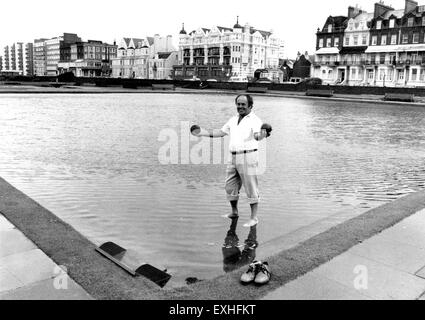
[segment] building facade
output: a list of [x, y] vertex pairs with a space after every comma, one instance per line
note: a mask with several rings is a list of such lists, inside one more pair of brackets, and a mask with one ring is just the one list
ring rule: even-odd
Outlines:
[[177, 61], [177, 52], [172, 42], [172, 36], [160, 37], [157, 33], [154, 37], [136, 38], [122, 38], [118, 44], [118, 48], [117, 57], [112, 59], [112, 77], [121, 78], [154, 79], [170, 79], [172, 71], [172, 67]]
[[76, 77], [109, 77], [111, 74], [111, 62], [117, 55], [117, 46], [114, 44], [108, 44], [101, 41], [93, 40], [89, 40], [86, 42], [76, 42], [63, 47], [60, 61], [58, 64], [58, 70], [59, 74], [67, 72], [73, 72]]
[[403, 9], [395, 9], [381, 2], [375, 3], [373, 13], [367, 13], [357, 8], [349, 7], [349, 12], [341, 27], [344, 33], [342, 46], [327, 46], [329, 40], [320, 40], [325, 37], [329, 22], [329, 17], [322, 30], [317, 32], [316, 53], [312, 68], [312, 76], [321, 78], [324, 83], [354, 85], [389, 86], [425, 86], [425, 6], [419, 6], [416, 1], [405, 0], [405, 5]]
[[46, 76], [47, 74], [47, 70], [46, 65], [47, 67], [46, 41], [47, 39], [42, 38], [40, 39], [36, 39], [34, 40], [33, 49], [33, 57], [34, 75], [37, 76]]
[[273, 36], [272, 31], [264, 31], [256, 29], [247, 24], [243, 27], [238, 22], [231, 28], [214, 26], [210, 29], [204, 28], [199, 28], [187, 34], [184, 28], [180, 31], [179, 48], [179, 63], [174, 68], [174, 79], [199, 79], [203, 80], [212, 79], [222, 80], [243, 79], [253, 78], [256, 71], [265, 69], [278, 70], [279, 56], [283, 56], [283, 42]]
[[70, 49], [70, 45], [77, 42], [81, 42], [81, 38], [79, 38], [76, 34], [68, 33], [64, 33], [63, 35], [55, 38], [49, 39], [45, 41], [46, 45], [46, 75], [51, 76], [55, 76], [59, 74], [58, 65], [60, 61], [69, 61], [71, 54]]
[[26, 43], [18, 42], [8, 46], [4, 46], [4, 55], [2, 61], [2, 72], [6, 72], [10, 74], [22, 75], [27, 76], [32, 76], [33, 72], [33, 48], [32, 43]]

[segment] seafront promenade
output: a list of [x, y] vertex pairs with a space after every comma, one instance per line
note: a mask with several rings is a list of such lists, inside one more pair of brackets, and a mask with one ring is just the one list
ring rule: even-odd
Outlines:
[[[88, 86], [84, 85], [82, 86], [66, 85], [58, 88], [24, 84], [20, 85], [5, 85], [0, 83], [0, 95], [3, 94], [123, 94], [127, 93], [138, 94], [144, 94], [148, 93], [159, 94], [206, 94], [233, 95], [247, 92], [243, 90], [203, 89], [197, 89], [176, 87], [175, 90], [153, 90], [149, 87], [144, 87], [135, 89], [125, 88], [121, 86], [100, 87], [92, 85]], [[415, 102], [384, 101], [382, 95], [368, 94], [344, 94], [336, 93], [331, 97], [306, 96], [304, 91], [291, 91], [269, 90], [265, 93], [250, 93], [254, 96], [261, 96], [289, 98], [296, 98], [312, 100], [345, 101], [353, 101], [357, 102], [385, 104], [389, 105], [393, 104], [417, 106], [425, 106], [425, 96], [415, 96]]]
[[[168, 290], [160, 289], [149, 281], [139, 277], [133, 278], [94, 251], [95, 246], [70, 226], [5, 181], [0, 178], [0, 260], [0, 299], [200, 299], [241, 300], [268, 299], [424, 299], [425, 285], [425, 236], [423, 232], [425, 225], [425, 191], [416, 192], [355, 217], [267, 259], [272, 269], [272, 278], [269, 284], [259, 287], [241, 285], [239, 281], [243, 268], [211, 280], [207, 280], [179, 289]], [[62, 288], [63, 279], [67, 279], [67, 289]], [[68, 273], [61, 272], [59, 266]]]

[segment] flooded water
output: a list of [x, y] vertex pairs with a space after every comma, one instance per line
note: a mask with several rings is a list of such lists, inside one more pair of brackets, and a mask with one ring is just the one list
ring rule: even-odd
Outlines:
[[[96, 244], [112, 241], [137, 253], [145, 261], [174, 275], [166, 288], [182, 285], [187, 277], [209, 279], [231, 269], [222, 243], [228, 243], [230, 221], [219, 216], [230, 211], [224, 193], [225, 163], [209, 164], [182, 163], [187, 154], [181, 132], [186, 136], [185, 126], [196, 123], [206, 128], [220, 128], [235, 112], [233, 95], [145, 94], [70, 95], [22, 95], [0, 95], [0, 175], [9, 182], [63, 219]], [[425, 108], [401, 106], [265, 97], [255, 97], [254, 112], [265, 122], [272, 124], [274, 134], [267, 140], [265, 172], [259, 178], [261, 202], [259, 208], [259, 224], [254, 237], [259, 247], [253, 252], [260, 260], [310, 235], [318, 225], [330, 226], [411, 192], [425, 188]], [[166, 142], [159, 137], [165, 132], [175, 132], [179, 141], [178, 164], [163, 164], [158, 157]], [[241, 226], [249, 218], [249, 205], [242, 190], [239, 225], [235, 229], [242, 252], [245, 239], [252, 241], [253, 234]], [[189, 150], [198, 143], [197, 139], [187, 142]]]

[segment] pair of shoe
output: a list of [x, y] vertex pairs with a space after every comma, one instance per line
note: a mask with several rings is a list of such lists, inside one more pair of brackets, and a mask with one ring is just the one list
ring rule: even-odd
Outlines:
[[247, 271], [241, 275], [241, 282], [247, 284], [254, 281], [257, 284], [264, 284], [270, 281], [271, 275], [270, 269], [267, 262], [255, 261], [253, 261], [249, 266]]

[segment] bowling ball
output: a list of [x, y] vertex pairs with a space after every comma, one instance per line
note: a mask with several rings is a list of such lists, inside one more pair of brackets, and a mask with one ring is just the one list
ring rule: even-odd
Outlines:
[[267, 133], [267, 137], [271, 136], [270, 135], [271, 130], [272, 132], [272, 126], [270, 124], [264, 123], [261, 127], [261, 129], [265, 129]]
[[194, 135], [199, 134], [200, 132], [200, 126], [196, 125], [192, 125], [190, 129], [191, 133]]

